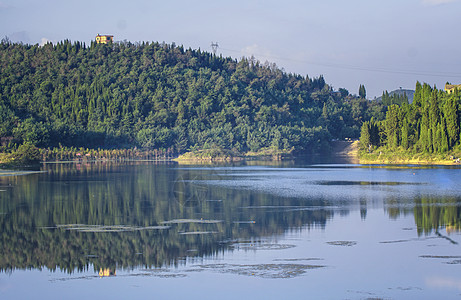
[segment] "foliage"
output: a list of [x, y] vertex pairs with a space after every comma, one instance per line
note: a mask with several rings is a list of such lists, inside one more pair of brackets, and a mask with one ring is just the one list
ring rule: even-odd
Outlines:
[[18, 165], [20, 166], [38, 164], [41, 158], [40, 150], [31, 143], [25, 143], [20, 145], [17, 149], [9, 153], [2, 155], [1, 159], [1, 163], [7, 165], [14, 166]]
[[379, 146], [380, 144], [379, 129], [379, 123], [374, 120], [374, 118], [373, 118], [369, 121], [367, 121], [362, 124], [361, 130], [360, 143], [360, 147], [363, 149], [367, 149], [371, 150], [370, 148], [374, 146]]
[[118, 148], [171, 149], [176, 153], [182, 153], [190, 149], [205, 148], [212, 145], [239, 152], [256, 151], [262, 148], [290, 149], [294, 147], [296, 151], [316, 151], [333, 138], [358, 138], [361, 123], [374, 117], [381, 120], [382, 105], [350, 96], [347, 90], [333, 91], [322, 76], [315, 78], [286, 73], [270, 63], [263, 64], [253, 59], [243, 58], [239, 60], [221, 57], [199, 50], [185, 49], [181, 46], [153, 43], [140, 43], [86, 44], [65, 40], [54, 45], [50, 43], [43, 46], [18, 44], [4, 41], [0, 44], [0, 132], [2, 145], [27, 142], [42, 148], [53, 147]]
[[359, 88], [359, 97], [362, 98], [366, 98], [366, 90], [364, 85], [360, 85]]
[[426, 84], [422, 85], [418, 81], [412, 105], [404, 102], [401, 105], [393, 104], [388, 107], [385, 120], [376, 123], [379, 139], [375, 138], [371, 141], [370, 134], [369, 123], [362, 124], [362, 131], [361, 140], [375, 147], [384, 146], [388, 149], [394, 151], [405, 150], [411, 153], [445, 154], [454, 150], [460, 143], [461, 99], [461, 94], [457, 92], [450, 94], [432, 87]]

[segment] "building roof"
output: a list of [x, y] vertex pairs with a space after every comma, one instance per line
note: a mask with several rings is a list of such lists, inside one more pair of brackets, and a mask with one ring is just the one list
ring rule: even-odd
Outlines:
[[449, 93], [455, 92], [453, 91], [456, 89], [457, 89], [461, 90], [461, 84], [455, 85], [450, 84], [446, 84], [444, 90]]

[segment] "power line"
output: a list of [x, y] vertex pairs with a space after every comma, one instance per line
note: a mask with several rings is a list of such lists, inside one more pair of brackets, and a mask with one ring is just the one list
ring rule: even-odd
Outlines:
[[[426, 76], [439, 77], [461, 78], [461, 73], [449, 72], [429, 72], [423, 71], [403, 70], [383, 68], [377, 68], [357, 66], [344, 64], [324, 63], [315, 62], [311, 61], [288, 58], [254, 53], [253, 55], [261, 56], [274, 59], [303, 63], [311, 65], [340, 69], [351, 70], [364, 71], [373, 72], [394, 74], [409, 75]], [[231, 52], [241, 53], [241, 51], [234, 50], [220, 47], [220, 49]]]

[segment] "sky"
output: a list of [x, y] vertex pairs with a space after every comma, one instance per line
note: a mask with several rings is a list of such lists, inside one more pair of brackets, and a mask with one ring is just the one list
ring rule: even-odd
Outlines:
[[346, 88], [352, 94], [358, 94], [359, 85], [364, 84], [369, 99], [380, 96], [384, 90], [415, 89], [416, 80], [443, 88], [446, 82], [461, 84], [461, 0], [234, 0], [230, 1], [214, 0], [128, 0], [0, 0], [0, 38], [7, 37], [12, 41], [33, 44], [42, 44], [49, 41], [55, 43], [66, 39], [90, 43], [98, 33], [114, 35], [115, 41], [159, 41], [212, 52], [211, 43], [218, 43], [217, 54], [237, 59], [253, 56], [263, 63], [268, 60], [287, 72], [312, 77], [323, 75], [327, 83], [335, 89]]

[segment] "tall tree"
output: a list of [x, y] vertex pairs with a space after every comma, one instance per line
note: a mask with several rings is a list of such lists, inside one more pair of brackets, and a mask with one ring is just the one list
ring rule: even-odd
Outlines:
[[448, 139], [448, 144], [450, 148], [456, 144], [459, 139], [460, 129], [459, 119], [460, 115], [456, 98], [454, 94], [447, 99], [443, 108], [443, 112], [446, 123]]
[[399, 106], [395, 104], [388, 107], [388, 110], [386, 114], [385, 126], [387, 138], [387, 143], [389, 147], [394, 148], [398, 147], [400, 143], [400, 132], [399, 127], [400, 129], [399, 110]]
[[367, 121], [363, 123], [361, 128], [360, 143], [360, 147], [363, 149], [369, 149], [369, 148], [371, 144], [371, 136], [369, 122]]
[[360, 98], [364, 98], [365, 100], [366, 96], [366, 90], [364, 85], [360, 85], [359, 88], [359, 96]]

